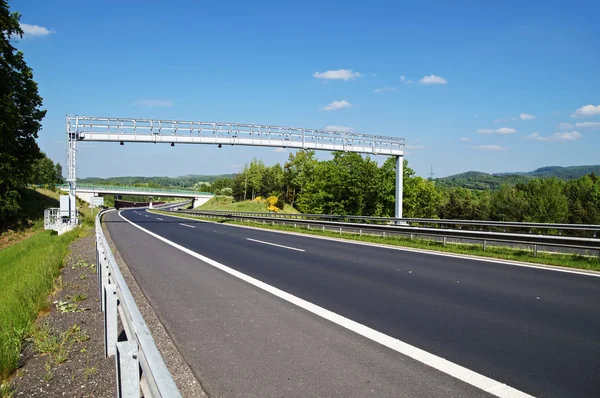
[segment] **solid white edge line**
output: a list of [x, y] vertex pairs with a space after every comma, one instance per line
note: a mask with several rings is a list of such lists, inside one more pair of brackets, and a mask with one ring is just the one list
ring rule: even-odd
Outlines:
[[287, 249], [292, 250], [303, 252], [306, 250], [297, 248], [281, 245], [269, 242], [263, 241], [258, 240], [250, 238], [246, 238], [246, 240], [255, 242], [268, 245], [274, 246]]
[[366, 326], [302, 299], [204, 256], [182, 246], [144, 228], [125, 218], [119, 211], [119, 216], [130, 224], [144, 232], [183, 252], [271, 294], [312, 313], [391, 349], [401, 354], [414, 359], [466, 383], [474, 386], [488, 393], [503, 398], [524, 397], [532, 397], [532, 396], [514, 388], [423, 350], [377, 331]]
[[[546, 265], [538, 265], [531, 263], [498, 259], [471, 255], [463, 255], [454, 253], [438, 252], [433, 250], [419, 249], [368, 242], [364, 242], [347, 239], [321, 236], [288, 231], [282, 231], [250, 226], [231, 224], [218, 223], [219, 225], [270, 232], [275, 233], [325, 240], [357, 245], [375, 247], [393, 250], [414, 252], [418, 253], [478, 261], [515, 266], [519, 267], [574, 274], [595, 277], [600, 277], [600, 272], [572, 269], [558, 266]], [[216, 223], [216, 222], [196, 217], [196, 218], [187, 217], [172, 215], [166, 215], [170, 217], [209, 223]]]
[[195, 228], [195, 226], [188, 225], [186, 224], [181, 223], [178, 225], [180, 225], [190, 228]]

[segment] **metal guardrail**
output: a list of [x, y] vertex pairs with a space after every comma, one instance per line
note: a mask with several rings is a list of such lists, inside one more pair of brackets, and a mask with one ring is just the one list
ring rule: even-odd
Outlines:
[[[182, 397], [160, 353], [136, 303], [116, 262], [102, 230], [101, 218], [108, 210], [98, 213], [95, 222], [96, 244], [96, 264], [101, 305], [104, 317], [105, 356], [115, 356], [117, 379], [117, 397], [140, 397], [142, 391], [144, 397]], [[119, 317], [127, 339], [126, 341], [118, 341], [118, 321]]]
[[[484, 251], [488, 244], [494, 242], [515, 245], [529, 245], [533, 247], [533, 254], [537, 256], [538, 246], [562, 248], [569, 248], [587, 251], [597, 251], [600, 256], [600, 239], [592, 238], [557, 235], [544, 235], [528, 233], [511, 233], [491, 231], [477, 231], [461, 229], [429, 228], [395, 224], [399, 222], [407, 223], [416, 220], [423, 223], [433, 223], [449, 225], [454, 224], [456, 220], [391, 219], [368, 217], [319, 215], [241, 212], [219, 211], [186, 211], [180, 210], [176, 213], [222, 218], [258, 221], [293, 225], [299, 224], [309, 227], [318, 227], [324, 230], [364, 234], [393, 235], [432, 237], [442, 240], [445, 246], [448, 238], [460, 241], [473, 241], [482, 242]], [[330, 221], [325, 219], [338, 217], [357, 221], [353, 222]], [[507, 223], [505, 224], [517, 225], [521, 228], [530, 228], [533, 224], [537, 229], [539, 224], [530, 223], [525, 226], [518, 223]], [[386, 224], [365, 223], [364, 220], [387, 222]], [[545, 226], [552, 225], [551, 229], [556, 229], [557, 224], [545, 224]], [[592, 226], [591, 230], [596, 231], [599, 226]]]
[[[215, 194], [208, 192], [203, 192], [183, 189], [179, 190], [173, 190], [161, 188], [134, 187], [130, 186], [106, 185], [99, 185], [77, 184], [77, 189], [82, 190], [111, 191], [133, 192], [137, 193], [142, 192], [146, 192], [170, 194], [179, 194], [203, 196], [215, 196]], [[56, 185], [57, 188], [65, 190], [69, 189], [68, 185], [65, 184], [61, 185]]]
[[383, 224], [388, 225], [392, 224], [401, 225], [405, 225], [413, 227], [418, 226], [436, 226], [440, 229], [456, 226], [460, 229], [464, 227], [479, 227], [480, 231], [485, 228], [489, 230], [501, 230], [505, 233], [507, 229], [524, 230], [530, 231], [537, 230], [544, 230], [559, 231], [558, 235], [562, 235], [560, 231], [581, 231], [588, 232], [594, 237], [600, 236], [600, 225], [592, 224], [561, 224], [495, 221], [438, 219], [409, 218], [376, 217], [345, 215], [310, 214], [276, 213], [241, 212], [231, 211], [197, 211], [196, 209], [195, 213], [204, 212], [202, 213], [220, 214], [226, 216], [258, 216], [283, 219], [291, 219], [335, 221], [354, 223]]

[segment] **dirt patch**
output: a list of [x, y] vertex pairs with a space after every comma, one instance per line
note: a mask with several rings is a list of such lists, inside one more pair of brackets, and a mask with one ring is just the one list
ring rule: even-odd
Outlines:
[[95, 247], [94, 236], [90, 235], [74, 242], [70, 247], [70, 254], [57, 281], [57, 291], [50, 297], [51, 303], [50, 310], [39, 317], [21, 355], [21, 366], [11, 380], [11, 385], [14, 390], [14, 397], [24, 396], [33, 397], [114, 397], [116, 392], [115, 367], [114, 357], [104, 359], [103, 315], [100, 308], [95, 260]]
[[0, 250], [1, 250], [12, 245], [20, 242], [42, 231], [41, 229], [29, 228], [31, 229], [17, 230], [9, 230], [0, 234]]

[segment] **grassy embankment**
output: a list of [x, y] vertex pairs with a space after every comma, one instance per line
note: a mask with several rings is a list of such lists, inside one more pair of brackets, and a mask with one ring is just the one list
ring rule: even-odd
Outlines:
[[[24, 206], [30, 215], [28, 228], [20, 227], [2, 234], [3, 248], [0, 249], [0, 318], [0, 382], [5, 379], [15, 370], [19, 363], [23, 339], [29, 332], [32, 321], [42, 312], [48, 308], [48, 296], [56, 288], [60, 288], [60, 280], [55, 283], [55, 279], [63, 265], [70, 243], [76, 239], [90, 233], [93, 222], [91, 211], [87, 206], [81, 206], [82, 214], [82, 227], [59, 236], [54, 231], [43, 231], [43, 210], [48, 207], [58, 207], [58, 194], [47, 190], [29, 191], [24, 199]], [[4, 239], [5, 234], [11, 235], [13, 239]]]
[[[251, 201], [234, 202], [233, 197], [227, 196], [215, 196], [207, 202], [196, 209], [201, 210], [233, 211], [248, 212], [267, 212], [267, 207], [264, 201]], [[286, 204], [284, 208], [280, 213], [293, 214], [298, 214], [299, 212], [291, 206]]]
[[[481, 245], [448, 243], [444, 247], [442, 242], [424, 239], [415, 239], [393, 236], [358, 235], [350, 233], [342, 233], [331, 231], [325, 231], [313, 229], [305, 229], [300, 223], [296, 229], [292, 226], [263, 224], [258, 222], [238, 221], [227, 219], [212, 219], [207, 220], [222, 223], [257, 227], [267, 229], [293, 232], [351, 240], [428, 250], [485, 257], [508, 260], [566, 267], [588, 270], [600, 271], [600, 257], [596, 256], [589, 256], [558, 254], [540, 253], [535, 258], [532, 251], [498, 246], [490, 246], [484, 251]], [[185, 214], [179, 214], [180, 217], [206, 219], [200, 216], [192, 216]], [[173, 213], [159, 212], [168, 215]]]

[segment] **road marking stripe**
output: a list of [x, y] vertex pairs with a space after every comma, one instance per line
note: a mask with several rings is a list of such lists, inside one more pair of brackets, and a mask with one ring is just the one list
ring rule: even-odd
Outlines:
[[[595, 277], [600, 277], [600, 272], [573, 269], [557, 266], [540, 264], [538, 265], [531, 263], [498, 259], [487, 257], [481, 257], [473, 255], [464, 255], [453, 253], [441, 252], [425, 249], [418, 249], [400, 246], [395, 246], [377, 243], [356, 241], [348, 239], [329, 237], [294, 232], [275, 230], [251, 226], [217, 223], [223, 226], [241, 228], [302, 237], [316, 239], [339, 242], [343, 243], [381, 248], [393, 250], [414, 252], [418, 253], [477, 261], [515, 266], [519, 267], [536, 269], [548, 271], [559, 272]], [[199, 222], [216, 223], [207, 219], [186, 217], [174, 215], [167, 215], [170, 217], [190, 220], [191, 219]]]
[[503, 398], [528, 397], [532, 396], [514, 388], [418, 348], [387, 335], [300, 298], [245, 274], [184, 247], [144, 228], [125, 218], [119, 213], [120, 217], [135, 227], [177, 249], [210, 265], [284, 300], [360, 335], [431, 367], [491, 394]]
[[181, 223], [178, 225], [180, 225], [191, 228], [195, 228], [195, 226], [188, 225], [186, 224]]
[[157, 218], [159, 217], [155, 218], [158, 220], [163, 221], [163, 219], [161, 218]]
[[251, 241], [268, 245], [270, 245], [296, 251], [305, 252], [305, 251], [306, 250], [297, 248], [281, 245], [273, 243], [257, 240], [256, 239], [246, 238], [247, 240]]

